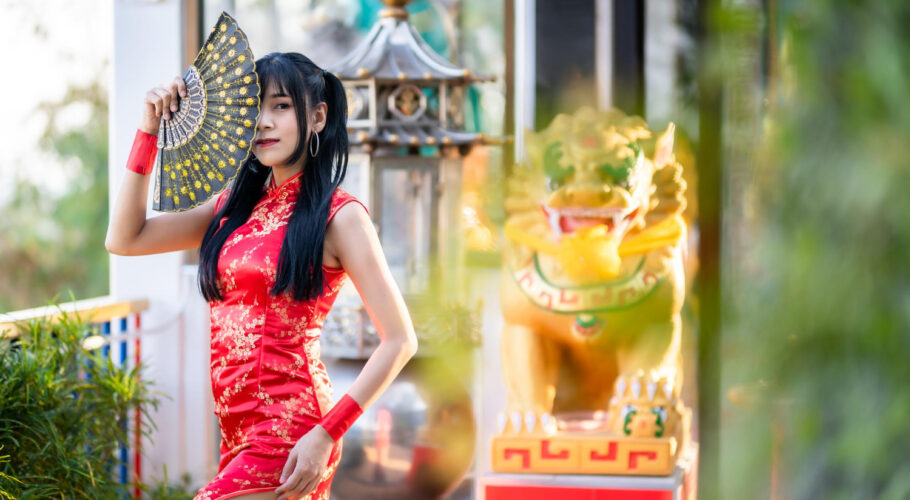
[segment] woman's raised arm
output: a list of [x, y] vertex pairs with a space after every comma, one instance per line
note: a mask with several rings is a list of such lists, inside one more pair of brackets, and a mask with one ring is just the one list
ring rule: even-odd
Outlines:
[[177, 112], [178, 95], [186, 96], [185, 82], [178, 76], [167, 88], [159, 86], [150, 90], [145, 97], [143, 117], [135, 138], [130, 157], [111, 216], [105, 244], [110, 253], [121, 255], [143, 255], [198, 248], [209, 224], [214, 216], [215, 197], [199, 206], [184, 212], [166, 214], [146, 219], [148, 189], [159, 123], [162, 115], [169, 121], [172, 112]]

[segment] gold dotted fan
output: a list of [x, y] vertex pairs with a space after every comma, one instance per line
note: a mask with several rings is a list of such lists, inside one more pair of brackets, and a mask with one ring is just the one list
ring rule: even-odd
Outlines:
[[246, 37], [232, 17], [223, 12], [195, 60], [184, 75], [188, 95], [178, 101], [178, 111], [172, 114], [170, 120], [162, 120], [159, 130], [153, 210], [165, 212], [180, 212], [202, 204], [225, 187], [236, 175], [240, 167], [250, 154], [260, 113], [259, 84], [253, 57]]

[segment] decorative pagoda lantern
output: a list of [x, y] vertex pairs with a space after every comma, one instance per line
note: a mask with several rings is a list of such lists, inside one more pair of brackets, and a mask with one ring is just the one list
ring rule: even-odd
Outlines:
[[[433, 51], [408, 21], [407, 0], [383, 0], [386, 5], [373, 29], [351, 54], [328, 69], [344, 82], [348, 103], [348, 128], [352, 151], [345, 187], [368, 205], [393, 276], [406, 299], [420, 340], [420, 351], [374, 405], [370, 407], [345, 436], [345, 453], [331, 493], [335, 498], [437, 498], [457, 485], [472, 462], [476, 431], [466, 374], [456, 347], [471, 345], [479, 335], [477, 311], [462, 305], [461, 193], [463, 157], [476, 144], [499, 144], [503, 141], [464, 131], [463, 103], [468, 84], [492, 80], [455, 65]], [[337, 394], [351, 384], [379, 340], [355, 289], [342, 290], [323, 327], [321, 345]]]
[[[380, 19], [357, 48], [338, 63], [327, 68], [342, 80], [348, 99], [348, 125], [352, 154], [346, 185], [368, 205], [393, 276], [411, 306], [427, 301], [457, 300], [456, 291], [461, 289], [460, 269], [463, 255], [461, 241], [461, 179], [462, 159], [476, 144], [502, 144], [503, 140], [465, 131], [463, 108], [467, 86], [473, 83], [494, 81], [493, 77], [478, 76], [452, 63], [433, 51], [409, 22], [405, 7], [410, 0], [383, 0], [387, 7], [380, 12]], [[326, 350], [348, 357], [363, 357], [370, 352], [375, 335], [365, 318], [357, 318], [343, 307], [338, 308], [337, 323], [326, 325]]]

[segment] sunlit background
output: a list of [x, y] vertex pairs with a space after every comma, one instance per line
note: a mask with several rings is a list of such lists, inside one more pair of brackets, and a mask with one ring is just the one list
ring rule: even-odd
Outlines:
[[[477, 147], [463, 159], [461, 227], [443, 228], [464, 244], [465, 275], [460, 296], [477, 315], [480, 341], [458, 372], [477, 427], [472, 466], [450, 489], [450, 498], [482, 498], [481, 482], [490, 475], [489, 439], [504, 405], [505, 391], [499, 372], [500, 317], [497, 292], [506, 184], [513, 167], [523, 159], [523, 129], [543, 129], [559, 113], [571, 113], [584, 105], [604, 109], [612, 105], [645, 118], [653, 131], [677, 124], [677, 157], [686, 165], [689, 199], [691, 287], [684, 312], [687, 403], [696, 410], [693, 431], [700, 444], [698, 498], [910, 498], [910, 203], [906, 147], [910, 133], [910, 3], [901, 1], [793, 0], [709, 1], [414, 0], [408, 7], [413, 25], [435, 51], [456, 64], [497, 78], [471, 88], [463, 109], [465, 130], [510, 138], [504, 145]], [[257, 57], [272, 51], [301, 51], [326, 66], [352, 50], [378, 19], [379, 0], [78, 0], [0, 0], [0, 40], [5, 47], [0, 152], [0, 309], [7, 313], [48, 304], [105, 297], [130, 304], [131, 324], [112, 322], [98, 335], [127, 334], [120, 361], [141, 357], [134, 339], [142, 310], [144, 378], [166, 396], [148, 416], [158, 427], [142, 440], [147, 498], [187, 498], [214, 473], [217, 435], [207, 397], [207, 308], [194, 292], [195, 258], [191, 251], [139, 259], [110, 258], [103, 245], [111, 193], [117, 185], [140, 114], [143, 91], [184, 71], [222, 9], [230, 12], [246, 30]], [[14, 441], [0, 439], [0, 496], [19, 487], [4, 472], [20, 471]], [[0, 383], [0, 407], [38, 408], [12, 397], [13, 375]], [[353, 155], [353, 173], [367, 158]], [[406, 289], [407, 270], [394, 270]]]
[[107, 215], [107, 139], [110, 73], [113, 38], [113, 7], [110, 1], [91, 0], [76, 2], [50, 0], [41, 2], [9, 1], [0, 2], [0, 36], [7, 47], [18, 47], [7, 55], [3, 89], [8, 93], [0, 126], [3, 146], [0, 150], [0, 205], [2, 212], [0, 250], [3, 260], [0, 282], [0, 309], [7, 311], [42, 305], [59, 293], [61, 300], [69, 300], [68, 288], [80, 299], [108, 294], [108, 260], [102, 245]]

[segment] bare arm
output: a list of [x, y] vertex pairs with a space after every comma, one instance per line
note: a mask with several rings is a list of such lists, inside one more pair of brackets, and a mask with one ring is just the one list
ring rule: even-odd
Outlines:
[[364, 408], [373, 403], [390, 384], [416, 351], [417, 341], [412, 323], [402, 296], [390, 272], [374, 227], [367, 213], [356, 203], [349, 203], [338, 211], [329, 226], [326, 237], [329, 249], [338, 259], [358, 290], [381, 341], [349, 389], [348, 394]]
[[146, 203], [150, 176], [127, 171], [124, 176], [109, 226], [105, 246], [110, 253], [121, 255], [144, 255], [196, 248], [200, 246], [204, 234], [214, 215], [215, 197], [199, 206], [184, 212], [164, 214], [146, 219]]
[[[146, 219], [148, 189], [151, 176], [127, 170], [124, 174], [109, 225], [105, 245], [109, 252], [120, 255], [143, 255], [195, 248], [199, 247], [206, 230], [214, 215], [215, 197], [200, 206], [184, 212], [166, 214]], [[185, 96], [185, 84], [181, 77], [177, 77], [168, 88], [156, 87], [146, 94], [142, 121], [139, 129], [156, 136], [161, 115], [170, 120], [170, 112], [177, 111], [177, 94]]]
[[[349, 203], [338, 211], [326, 230], [325, 251], [339, 261], [356, 286], [381, 339], [380, 344], [362, 369], [340, 404], [350, 409], [344, 401], [347, 397], [362, 408], [369, 406], [381, 395], [416, 351], [417, 343], [412, 324], [402, 296], [392, 277], [381, 248], [377, 234], [367, 213], [357, 203]], [[277, 499], [301, 498], [297, 495], [310, 493], [323, 475], [335, 440], [323, 424], [315, 426], [297, 442], [291, 452], [280, 477], [281, 486], [276, 489]]]

